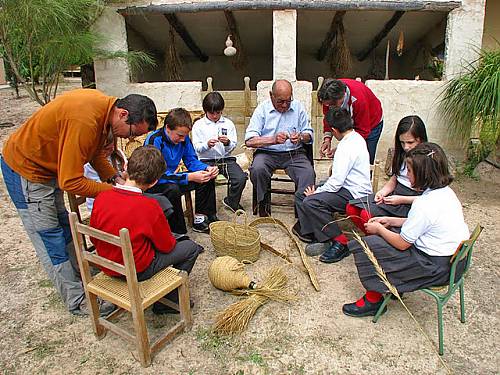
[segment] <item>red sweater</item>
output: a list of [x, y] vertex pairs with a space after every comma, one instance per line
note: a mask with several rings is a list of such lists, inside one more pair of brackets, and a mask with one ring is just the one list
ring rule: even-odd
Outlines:
[[[373, 128], [374, 128], [382, 121], [382, 109], [380, 101], [370, 89], [363, 83], [356, 80], [348, 79], [339, 79], [346, 84], [350, 91], [350, 96], [347, 109], [350, 111], [354, 124], [354, 128], [362, 137], [366, 139]], [[331, 129], [324, 117], [323, 122], [325, 133], [331, 133]], [[329, 108], [330, 107], [323, 105], [323, 113], [325, 116]]]
[[[119, 235], [120, 228], [127, 228], [129, 231], [137, 273], [144, 271], [151, 263], [154, 257], [155, 249], [160, 252], [169, 253], [176, 246], [176, 241], [172, 234], [168, 223], [159, 204], [156, 200], [144, 196], [140, 193], [130, 191], [114, 187], [113, 189], [99, 194], [95, 200], [90, 221], [90, 226], [114, 235]], [[114, 245], [91, 238], [98, 254], [117, 263], [124, 264], [121, 249]], [[102, 268], [103, 272], [112, 276], [118, 276], [117, 272]]]

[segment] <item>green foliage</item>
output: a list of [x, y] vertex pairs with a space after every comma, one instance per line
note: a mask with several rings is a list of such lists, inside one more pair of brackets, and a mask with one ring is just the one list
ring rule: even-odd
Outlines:
[[446, 86], [440, 102], [440, 109], [453, 137], [465, 142], [471, 137], [471, 133], [479, 123], [481, 127], [480, 138], [489, 137], [488, 143], [495, 145], [498, 139], [500, 116], [500, 49], [492, 50], [479, 50], [479, 58], [468, 66], [464, 74], [451, 80]]
[[[142, 64], [152, 64], [151, 58], [144, 53], [136, 52], [130, 54], [126, 51], [110, 53], [98, 49], [98, 45], [103, 41], [104, 37], [92, 31], [91, 26], [103, 11], [106, 1], [99, 0], [0, 0], [0, 43], [3, 47], [2, 54], [8, 62], [19, 83], [29, 83], [24, 85], [31, 97], [41, 105], [45, 104], [55, 97], [61, 73], [71, 65], [80, 65], [91, 63], [93, 59], [123, 57], [132, 61], [135, 67]], [[35, 86], [39, 82], [43, 93], [39, 94]]]

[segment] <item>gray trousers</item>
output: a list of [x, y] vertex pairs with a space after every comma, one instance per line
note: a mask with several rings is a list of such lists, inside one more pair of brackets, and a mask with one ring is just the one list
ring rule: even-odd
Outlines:
[[77, 261], [71, 235], [67, 211], [64, 204], [63, 193], [58, 187], [55, 179], [43, 184], [28, 181], [11, 169], [2, 158], [1, 167], [5, 183], [10, 196], [18, 212], [24, 227], [34, 247], [38, 258], [69, 311], [77, 309], [85, 296], [83, 285], [79, 276]]
[[337, 212], [341, 213], [345, 213], [345, 207], [349, 200], [353, 199], [352, 195], [346, 188], [341, 188], [338, 192], [334, 193], [326, 192], [317, 193], [304, 198], [301, 204], [297, 204], [297, 212], [302, 234], [308, 234], [313, 233], [318, 242], [325, 242], [341, 234], [342, 232], [336, 223], [331, 223], [333, 220], [333, 213]]
[[255, 152], [252, 164], [249, 169], [250, 173], [250, 178], [256, 190], [257, 200], [259, 203], [264, 200], [270, 183], [273, 172], [277, 169], [284, 169], [288, 176], [295, 182], [296, 188], [296, 199], [295, 197], [296, 206], [298, 206], [303, 198], [303, 193], [306, 187], [310, 186], [315, 184], [315, 172], [313, 167], [306, 155], [303, 149], [286, 152], [269, 152], [258, 150]]

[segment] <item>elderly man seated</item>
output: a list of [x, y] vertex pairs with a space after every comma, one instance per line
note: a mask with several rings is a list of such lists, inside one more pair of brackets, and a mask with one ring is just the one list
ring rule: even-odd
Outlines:
[[251, 118], [245, 134], [245, 146], [256, 148], [252, 165], [249, 169], [250, 173], [250, 178], [256, 190], [260, 216], [270, 216], [264, 201], [273, 172], [277, 169], [284, 169], [290, 178], [294, 181], [297, 188], [295, 202], [301, 201], [305, 188], [315, 183], [315, 173], [312, 165], [306, 155], [303, 145], [312, 143], [313, 130], [310, 125], [308, 116], [302, 104], [298, 100], [293, 100], [291, 83], [285, 80], [278, 80], [273, 83], [269, 99], [259, 104], [255, 110]]

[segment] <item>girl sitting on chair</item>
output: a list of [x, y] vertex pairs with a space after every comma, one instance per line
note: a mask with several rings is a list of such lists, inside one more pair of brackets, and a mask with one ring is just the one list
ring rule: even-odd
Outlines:
[[[452, 189], [448, 186], [454, 178], [449, 174], [447, 157], [439, 145], [432, 143], [422, 143], [409, 152], [406, 158], [409, 179], [413, 189], [422, 191], [422, 195], [415, 199], [408, 214], [408, 218], [378, 217], [370, 219], [365, 225], [365, 231], [371, 235], [363, 238], [375, 256], [391, 284], [395, 286], [399, 293], [414, 291], [426, 287], [446, 284], [449, 278], [450, 272], [450, 260], [460, 243], [469, 237], [469, 232], [464, 220], [461, 204]], [[375, 315], [383, 300], [382, 293], [387, 293], [388, 289], [379, 278], [373, 265], [357, 241], [350, 241], [347, 246], [354, 255], [359, 277], [367, 293], [356, 302], [343, 305], [344, 314], [356, 317]], [[390, 231], [390, 227], [400, 227], [400, 232]], [[463, 271], [463, 267], [456, 272], [459, 277]]]
[[414, 115], [402, 118], [398, 124], [395, 136], [395, 150], [392, 162], [392, 176], [388, 182], [377, 193], [358, 199], [349, 202], [346, 207], [346, 213], [355, 225], [365, 233], [364, 224], [372, 217], [384, 216], [407, 217], [409, 211], [412, 203], [422, 192], [412, 188], [409, 180], [405, 158], [407, 153], [418, 145], [427, 141], [427, 135], [425, 125], [419, 116]]

